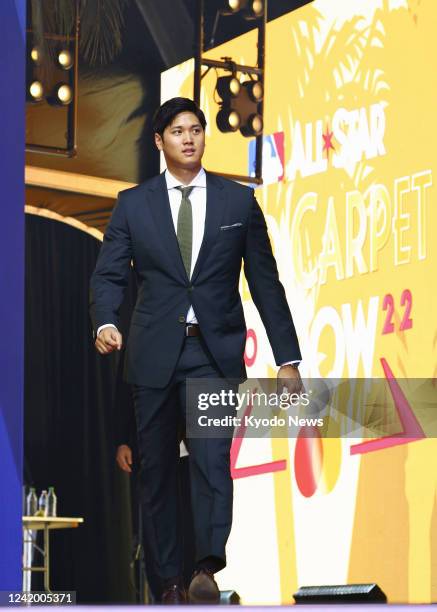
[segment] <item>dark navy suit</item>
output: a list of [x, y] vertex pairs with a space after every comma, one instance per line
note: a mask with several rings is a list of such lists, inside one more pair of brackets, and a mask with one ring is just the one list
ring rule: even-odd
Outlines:
[[[244, 353], [246, 330], [241, 300], [238, 289], [242, 262], [253, 300], [258, 309], [278, 365], [301, 358], [296, 333], [272, 252], [264, 217], [251, 189], [207, 172], [206, 213], [203, 242], [191, 278], [186, 275], [173, 224], [164, 174], [120, 194], [105, 236], [91, 284], [91, 313], [94, 329], [109, 322], [118, 325], [118, 313], [127, 283], [131, 260], [138, 279], [138, 295], [127, 342], [124, 374], [127, 381], [133, 385], [140, 450], [142, 457], [144, 503], [148, 533], [154, 543], [156, 568], [159, 575], [166, 579], [180, 573], [181, 562], [177, 478], [179, 425], [185, 414], [185, 381], [187, 377], [219, 377], [241, 380], [245, 378]], [[225, 565], [225, 544], [230, 531], [232, 515], [232, 484], [229, 467], [229, 439], [189, 440], [193, 508], [198, 560], [211, 556], [222, 560], [221, 566]], [[185, 317], [192, 304], [201, 332], [201, 338], [185, 338]]]

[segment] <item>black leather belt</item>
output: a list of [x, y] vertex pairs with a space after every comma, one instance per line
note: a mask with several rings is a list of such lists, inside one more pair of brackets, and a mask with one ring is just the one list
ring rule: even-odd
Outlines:
[[200, 336], [200, 332], [199, 325], [197, 324], [187, 324], [185, 328], [185, 335], [189, 337], [198, 336]]

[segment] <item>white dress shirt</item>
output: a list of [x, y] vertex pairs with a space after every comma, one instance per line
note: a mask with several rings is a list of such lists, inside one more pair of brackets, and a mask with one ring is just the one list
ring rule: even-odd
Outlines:
[[[175, 233], [177, 233], [177, 223], [179, 211], [182, 199], [182, 194], [178, 187], [193, 187], [189, 197], [191, 203], [193, 224], [192, 243], [191, 274], [192, 275], [199, 253], [203, 238], [205, 225], [206, 209], [206, 174], [202, 167], [199, 172], [193, 180], [187, 185], [182, 185], [180, 181], [170, 173], [168, 169], [165, 172], [165, 177], [172, 217]], [[186, 324], [198, 324], [192, 305], [190, 306], [186, 318]], [[115, 325], [107, 323], [99, 327], [97, 331], [97, 336], [105, 327], [116, 327]], [[301, 363], [297, 360], [295, 361], [287, 362], [281, 365]]]

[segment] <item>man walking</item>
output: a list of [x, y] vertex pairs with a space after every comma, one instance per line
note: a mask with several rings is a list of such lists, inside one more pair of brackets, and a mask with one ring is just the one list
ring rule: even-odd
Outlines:
[[[166, 159], [167, 171], [138, 186], [120, 193], [106, 232], [91, 284], [91, 314], [96, 337], [95, 346], [102, 355], [122, 348], [122, 337], [118, 330], [118, 314], [132, 261], [138, 280], [138, 297], [132, 318], [125, 358], [125, 378], [133, 387], [141, 465], [141, 492], [147, 532], [157, 573], [163, 585], [162, 603], [185, 603], [186, 597], [182, 581], [182, 544], [178, 484], [179, 442], [181, 424], [185, 416], [187, 378], [243, 379], [245, 375], [244, 356], [246, 329], [238, 286], [242, 261], [252, 297], [265, 327], [279, 371], [278, 376], [291, 392], [300, 391], [301, 383], [297, 366], [301, 358], [296, 333], [272, 252], [265, 221], [252, 189], [206, 172], [201, 163], [205, 145], [205, 116], [194, 102], [186, 98], [174, 98], [163, 104], [154, 116], [155, 143]], [[187, 593], [192, 603], [218, 603], [220, 594], [213, 575], [226, 565], [225, 547], [232, 521], [232, 480], [230, 474], [230, 438], [189, 439], [190, 472], [197, 567]]]

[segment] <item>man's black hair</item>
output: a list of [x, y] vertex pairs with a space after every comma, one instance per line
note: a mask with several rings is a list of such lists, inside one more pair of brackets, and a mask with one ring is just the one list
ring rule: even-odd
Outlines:
[[206, 121], [204, 113], [197, 105], [194, 101], [188, 98], [180, 97], [175, 97], [162, 104], [154, 114], [152, 128], [154, 133], [158, 133], [162, 137], [166, 127], [171, 124], [173, 120], [179, 113], [186, 112], [191, 112], [197, 117], [203, 129], [205, 129]]

